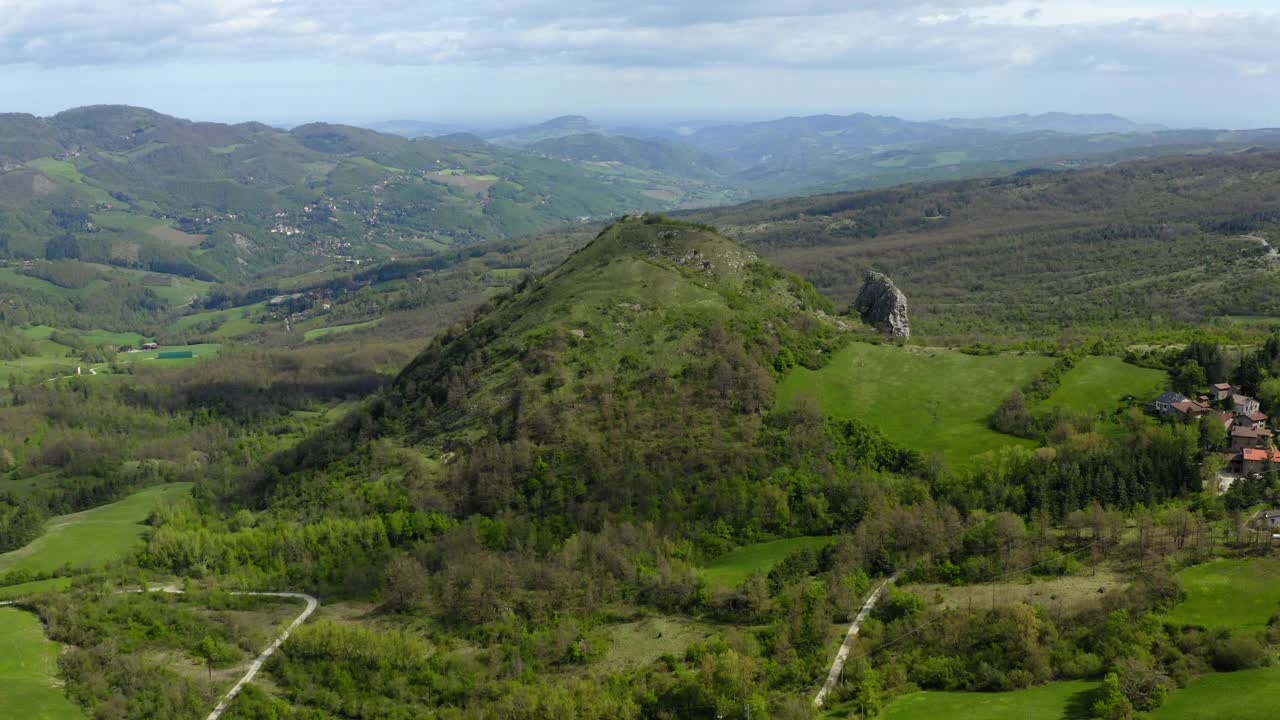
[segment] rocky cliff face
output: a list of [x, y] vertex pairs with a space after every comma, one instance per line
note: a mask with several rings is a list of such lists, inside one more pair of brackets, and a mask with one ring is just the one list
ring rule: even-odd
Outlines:
[[872, 325], [882, 332], [892, 336], [906, 338], [910, 336], [910, 328], [907, 310], [907, 301], [905, 296], [888, 277], [878, 272], [871, 271], [866, 274], [864, 284], [853, 304], [853, 309], [860, 314], [864, 322]]

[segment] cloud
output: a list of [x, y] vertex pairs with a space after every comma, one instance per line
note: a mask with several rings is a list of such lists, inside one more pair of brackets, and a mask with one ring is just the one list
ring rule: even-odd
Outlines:
[[496, 66], [567, 64], [610, 67], [706, 67], [725, 65], [847, 69], [889, 68], [962, 71], [1014, 68], [1024, 72], [1161, 73], [1195, 72], [1265, 75], [1280, 31], [1280, 13], [1212, 6], [1174, 12], [1151, 2], [1102, 6], [1086, 0], [991, 0], [716, 0], [644, 2], [617, 0], [350, 0], [341, 3], [313, 0], [0, 0], [0, 64], [33, 64], [44, 67], [154, 63], [182, 60], [254, 62], [313, 59], [403, 66], [457, 64]]

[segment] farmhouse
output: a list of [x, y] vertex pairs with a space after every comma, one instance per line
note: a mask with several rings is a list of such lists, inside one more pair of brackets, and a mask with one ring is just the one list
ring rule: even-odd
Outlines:
[[146, 342], [140, 346], [142, 350], [156, 350], [159, 348], [159, 344], [155, 342]]
[[1210, 412], [1210, 408], [1205, 404], [1188, 399], [1175, 403], [1171, 406], [1172, 413], [1178, 417], [1184, 419], [1192, 418], [1201, 416]]
[[1239, 456], [1241, 470], [1246, 475], [1260, 474], [1266, 470], [1269, 459], [1272, 466], [1280, 468], [1280, 451], [1270, 451], [1263, 449], [1251, 449], [1243, 449]]
[[1265, 427], [1268, 419], [1268, 416], [1260, 412], [1256, 412], [1245, 415], [1240, 415], [1235, 418], [1235, 423], [1240, 426], [1258, 429]]
[[1163, 393], [1150, 403], [1149, 408], [1153, 413], [1164, 416], [1174, 412], [1174, 405], [1183, 402], [1189, 402], [1189, 399], [1178, 393], [1169, 391]]
[[1270, 441], [1272, 436], [1271, 431], [1266, 429], [1257, 429], [1249, 427], [1238, 426], [1231, 429], [1231, 447], [1233, 451], [1241, 451], [1247, 449], [1265, 449]]
[[1274, 529], [1280, 525], [1280, 510], [1276, 509], [1270, 509], [1257, 512], [1249, 521], [1252, 526], [1264, 529]]
[[1214, 385], [1212, 389], [1215, 400], [1220, 401], [1226, 400], [1232, 395], [1235, 389], [1232, 385], [1224, 383], [1219, 383]]
[[1256, 413], [1260, 411], [1260, 404], [1258, 400], [1246, 395], [1234, 394], [1232, 397], [1232, 409], [1235, 414], [1240, 415], [1248, 415], [1252, 413]]

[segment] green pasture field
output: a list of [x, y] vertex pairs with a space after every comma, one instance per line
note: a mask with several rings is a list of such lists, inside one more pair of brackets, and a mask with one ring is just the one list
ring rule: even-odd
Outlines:
[[[880, 716], [881, 720], [990, 720], [1087, 720], [1099, 683], [1092, 681], [1063, 681], [1012, 692], [992, 693], [928, 691], [907, 694], [896, 699], [885, 708]], [[844, 718], [850, 710], [857, 712], [857, 707], [843, 706], [844, 715], [828, 713], [826, 718]]]
[[1166, 614], [1166, 620], [1173, 623], [1251, 632], [1265, 629], [1269, 618], [1280, 613], [1280, 558], [1251, 558], [1247, 559], [1219, 559], [1187, 568], [1177, 573], [1176, 577], [1186, 593], [1185, 599]]
[[13, 600], [51, 591], [60, 591], [70, 587], [71, 577], [57, 577], [48, 579], [28, 582], [14, 585], [0, 586], [0, 601]]
[[1115, 410], [1120, 407], [1125, 396], [1131, 396], [1144, 403], [1166, 389], [1167, 374], [1162, 371], [1138, 367], [1124, 362], [1119, 358], [1089, 356], [1081, 359], [1063, 378], [1062, 384], [1043, 402], [1046, 407], [1060, 407], [1077, 412], [1094, 415]]
[[1193, 680], [1186, 688], [1172, 692], [1163, 705], [1150, 713], [1151, 720], [1218, 720], [1226, 718], [1233, 720], [1268, 720], [1276, 715], [1275, 707], [1280, 700], [1280, 667], [1273, 666], [1264, 668], [1234, 672], [1209, 674]]
[[940, 452], [949, 462], [964, 463], [982, 453], [1010, 444], [1030, 446], [1032, 442], [993, 431], [987, 420], [1009, 393], [1048, 367], [1052, 361], [1047, 356], [1006, 354], [977, 356], [944, 349], [904, 348], [855, 342], [836, 353], [826, 367], [816, 371], [798, 367], [779, 384], [779, 400], [785, 405], [804, 395], [815, 398], [829, 417], [858, 419], [874, 427], [899, 444], [924, 452]]
[[[247, 334], [260, 327], [258, 323], [254, 322], [254, 318], [265, 310], [267, 306], [265, 302], [248, 306], [203, 312], [180, 317], [174, 320], [170, 327], [176, 330], [189, 330], [205, 322], [212, 321], [217, 327], [210, 334], [220, 338], [232, 338]], [[247, 310], [249, 317], [244, 317]]]
[[47, 523], [45, 533], [23, 548], [0, 555], [0, 573], [19, 569], [35, 572], [48, 572], [66, 565], [74, 567], [99, 567], [125, 556], [136, 547], [146, 528], [142, 523], [153, 509], [164, 501], [182, 496], [190, 490], [190, 483], [175, 483], [148, 488], [117, 502], [82, 512], [53, 518]]
[[776, 564], [789, 555], [802, 549], [823, 547], [834, 542], [834, 538], [829, 536], [806, 536], [751, 544], [740, 547], [730, 551], [706, 564], [701, 573], [708, 584], [715, 587], [735, 587], [739, 585], [755, 572], [766, 573]]
[[0, 709], [4, 717], [26, 720], [72, 720], [85, 717], [79, 707], [73, 704], [63, 693], [57, 674], [57, 661], [61, 648], [45, 636], [41, 622], [34, 614], [14, 608], [0, 608], [0, 642], [6, 650], [0, 654]]
[[[1064, 681], [1007, 693], [927, 692], [911, 693], [897, 698], [887, 706], [879, 717], [883, 720], [932, 720], [939, 717], [948, 720], [997, 720], [1031, 718], [1059, 720], [1084, 720], [1090, 717], [1089, 711], [1099, 684], [1094, 681]], [[1161, 706], [1147, 715], [1152, 720], [1265, 720], [1274, 716], [1276, 703], [1280, 701], [1280, 667], [1273, 666], [1244, 671], [1208, 674], [1195, 679], [1185, 688], [1173, 691]], [[856, 706], [843, 705], [832, 708], [823, 717], [831, 719], [848, 717], [849, 712], [857, 712]]]
[[[153, 365], [167, 367], [189, 364], [213, 357], [221, 350], [222, 344], [196, 344], [187, 345], [161, 346], [159, 350], [151, 350], [120, 353], [116, 356], [118, 362], [129, 362], [143, 368]], [[159, 359], [160, 353], [190, 350], [194, 357], [185, 359]]]

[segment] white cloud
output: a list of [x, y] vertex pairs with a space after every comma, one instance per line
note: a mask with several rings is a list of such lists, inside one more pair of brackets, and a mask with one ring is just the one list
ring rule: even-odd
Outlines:
[[1138, 0], [1108, 4], [1087, 0], [687, 0], [642, 3], [625, 0], [380, 0], [134, 0], [0, 0], [0, 65], [29, 63], [49, 67], [164, 62], [179, 60], [252, 62], [317, 59], [402, 66], [452, 64], [500, 66], [550, 63], [610, 67], [706, 67], [720, 64], [848, 69], [905, 68], [957, 71], [1014, 67], [1023, 71], [1196, 72], [1266, 73], [1271, 51], [1280, 41], [1280, 13], [1248, 0], [1171, 10], [1166, 3]]

